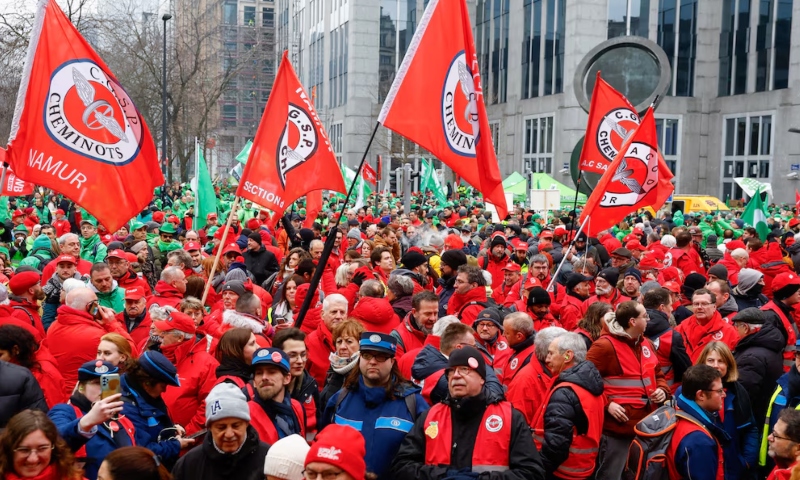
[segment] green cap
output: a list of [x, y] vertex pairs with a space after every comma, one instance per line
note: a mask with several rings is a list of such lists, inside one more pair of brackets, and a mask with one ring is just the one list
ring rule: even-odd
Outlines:
[[19, 233], [23, 233], [27, 236], [29, 234], [28, 230], [25, 226], [24, 224], [19, 224], [21, 225], [17, 225], [13, 230], [14, 235], [15, 234]]
[[80, 224], [81, 226], [86, 223], [88, 223], [92, 225], [93, 227], [97, 227], [97, 223], [96, 219], [92, 218], [86, 218], [88, 219], [83, 219]]
[[713, 216], [711, 215], [706, 215], [704, 219], [707, 222], [712, 222], [713, 220]]
[[173, 235], [177, 232], [173, 224], [169, 222], [164, 222], [159, 228], [160, 235], [161, 234], [169, 234]]
[[147, 226], [141, 222], [136, 221], [131, 224], [130, 232], [131, 231], [138, 230]]

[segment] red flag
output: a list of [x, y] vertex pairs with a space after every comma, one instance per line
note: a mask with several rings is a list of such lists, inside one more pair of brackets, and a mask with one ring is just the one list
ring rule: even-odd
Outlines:
[[128, 95], [103, 61], [69, 21], [54, 0], [40, 0], [19, 92], [9, 142], [8, 161], [20, 178], [58, 191], [84, 207], [111, 231], [115, 231], [143, 209], [153, 198], [154, 189], [164, 183], [152, 137], [143, 119]]
[[377, 159], [377, 167], [376, 178], [379, 182], [382, 178], [382, 156], [378, 154]]
[[319, 213], [322, 209], [322, 190], [314, 190], [306, 194], [306, 217], [302, 227], [311, 229], [314, 223], [317, 219]]
[[796, 200], [796, 212], [795, 210], [796, 215], [800, 215], [800, 193], [796, 188], [796, 196], [795, 194]]
[[285, 51], [247, 161], [237, 191], [237, 195], [277, 212], [279, 217], [291, 203], [309, 192], [325, 189], [340, 192], [345, 192], [345, 185], [328, 137], [309, 98], [296, 75]]
[[[10, 166], [6, 168], [5, 184], [1, 186], [0, 195], [11, 196], [31, 195], [34, 191], [34, 185], [30, 183], [26, 182], [15, 175]], [[0, 164], [6, 162], [6, 150], [1, 148], [0, 149]]]
[[483, 95], [471, 27], [465, 0], [432, 0], [427, 7], [380, 113], [378, 121], [395, 132], [415, 142], [434, 155], [484, 195], [486, 199], [496, 206], [502, 219], [507, 215], [506, 206], [499, 166], [493, 148]]
[[365, 162], [362, 171], [362, 178], [374, 187], [377, 185], [377, 176], [376, 172], [369, 164]]
[[620, 148], [625, 141], [639, 125], [640, 119], [634, 108], [629, 102], [626, 97], [612, 87], [602, 79], [598, 70], [595, 85], [592, 95], [586, 132], [580, 158], [579, 169], [583, 171], [597, 173], [602, 175], [616, 156]]
[[593, 236], [623, 220], [627, 215], [647, 206], [657, 210], [662, 206], [675, 189], [671, 181], [673, 175], [664, 161], [657, 147], [657, 136], [652, 107], [649, 109], [641, 120], [641, 124], [621, 147], [620, 152], [600, 180], [590, 196], [580, 218], [581, 224], [588, 217], [590, 218], [584, 230], [588, 236]]

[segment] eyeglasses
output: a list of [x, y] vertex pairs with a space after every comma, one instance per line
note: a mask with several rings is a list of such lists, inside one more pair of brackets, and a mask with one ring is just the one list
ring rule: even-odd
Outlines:
[[696, 308], [707, 308], [711, 306], [715, 306], [714, 304], [710, 303], [692, 303], [692, 306]]
[[44, 445], [37, 447], [33, 448], [27, 447], [20, 447], [13, 450], [16, 454], [26, 458], [29, 457], [31, 453], [35, 452], [39, 456], [43, 456], [49, 451], [54, 449], [54, 444]]
[[362, 351], [360, 356], [366, 361], [370, 361], [374, 359], [379, 363], [384, 363], [389, 359], [394, 357], [386, 354], [379, 354], [370, 352], [366, 352]]
[[708, 389], [704, 389], [704, 391], [709, 392], [714, 392], [720, 395], [721, 396], [725, 396], [725, 392], [724, 388], [723, 388], [716, 390]]
[[323, 480], [333, 480], [337, 477], [343, 473], [343, 470], [335, 471], [330, 470], [322, 472], [319, 472], [312, 470], [307, 469], [302, 472], [305, 479], [310, 480], [316, 480], [320, 478]]
[[489, 328], [493, 327], [497, 328], [496, 324], [495, 324], [491, 322], [482, 322], [477, 325], [478, 330], [479, 329], [484, 328]]
[[458, 366], [460, 367], [455, 367], [451, 369], [451, 374], [459, 373], [459, 376], [463, 377], [467, 376], [474, 371], [472, 368], [465, 366]]
[[775, 439], [787, 440], [794, 443], [798, 443], [796, 442], [794, 442], [791, 438], [779, 435], [774, 430], [770, 433], [770, 437], [771, 436]]

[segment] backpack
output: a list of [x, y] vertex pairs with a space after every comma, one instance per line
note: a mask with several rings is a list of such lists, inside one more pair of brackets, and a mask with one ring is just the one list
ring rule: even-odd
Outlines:
[[460, 309], [456, 315], [459, 320], [461, 321], [464, 310], [472, 306], [477, 305], [482, 306], [484, 309], [489, 308], [493, 308], [498, 310], [503, 318], [509, 314], [517, 311], [515, 306], [505, 307], [496, 303], [493, 299], [489, 298], [487, 302], [477, 301], [472, 301], [468, 302]]
[[622, 476], [622, 480], [669, 480], [669, 472], [667, 466], [667, 452], [673, 436], [679, 417], [701, 426], [696, 420], [679, 412], [672, 406], [667, 404], [659, 408], [636, 424], [634, 431], [636, 435], [629, 448], [626, 466]]
[[[412, 419], [412, 423], [415, 423], [417, 419], [416, 402], [416, 394], [412, 394], [404, 397], [405, 402]], [[349, 390], [346, 388], [342, 388], [338, 393], [336, 399], [334, 409], [333, 408], [334, 413], [337, 412], [340, 405], [348, 394]]]

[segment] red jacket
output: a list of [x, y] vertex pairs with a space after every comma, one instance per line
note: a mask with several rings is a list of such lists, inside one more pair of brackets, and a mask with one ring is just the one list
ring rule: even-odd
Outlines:
[[38, 368], [34, 367], [31, 371], [43, 391], [46, 403], [50, 408], [59, 403], [65, 403], [69, 397], [65, 395], [65, 384], [64, 379], [58, 367], [58, 363], [52, 355], [46, 345], [42, 344], [35, 354], [33, 359], [39, 364]]
[[[262, 406], [252, 399], [248, 404], [250, 411], [251, 419], [250, 423], [257, 432], [261, 441], [271, 445], [280, 439], [276, 428], [273, 422], [264, 410]], [[299, 433], [301, 437], [305, 438], [306, 426], [304, 408], [297, 400], [291, 398], [291, 404], [293, 412], [301, 429]]]
[[551, 375], [547, 368], [538, 359], [533, 353], [528, 364], [521, 368], [509, 385], [506, 395], [507, 400], [511, 402], [514, 407], [522, 412], [526, 419], [529, 425], [533, 426], [536, 414], [541, 408], [550, 388], [552, 381]]
[[705, 268], [701, 258], [695, 249], [692, 247], [687, 250], [676, 248], [671, 249], [670, 252], [672, 255], [672, 266], [676, 267], [682, 271], [685, 277], [692, 273], [698, 273], [704, 276], [707, 276]]
[[308, 373], [315, 379], [320, 390], [324, 387], [327, 372], [330, 366], [330, 362], [329, 355], [335, 351], [332, 339], [332, 334], [324, 322], [318, 325], [316, 330], [306, 337], [306, 345], [308, 353], [308, 362], [306, 368]]
[[524, 310], [532, 319], [534, 323], [534, 330], [538, 332], [543, 329], [549, 327], [562, 327], [563, 329], [562, 323], [550, 314], [548, 314], [543, 318], [538, 317], [532, 312], [528, 310]]
[[705, 345], [713, 341], [722, 341], [733, 351], [739, 339], [737, 331], [733, 325], [724, 322], [719, 312], [715, 311], [712, 319], [704, 325], [699, 324], [697, 318], [693, 315], [682, 322], [675, 329], [682, 337], [688, 355], [693, 363], [697, 360]]
[[427, 335], [416, 327], [416, 319], [412, 319], [412, 315], [410, 311], [403, 320], [390, 334], [397, 339], [397, 343], [396, 358], [400, 359], [407, 352], [421, 349], [424, 345]]
[[387, 298], [362, 297], [348, 316], [356, 319], [363, 325], [366, 331], [373, 331], [386, 334], [390, 334], [392, 330], [400, 324], [400, 320], [389, 302]]
[[52, 224], [56, 230], [56, 237], [60, 237], [65, 234], [71, 232], [71, 223], [67, 220], [55, 220]]
[[613, 306], [615, 310], [619, 305], [621, 303], [632, 300], [630, 297], [624, 295], [616, 288], [614, 288], [610, 296], [604, 296], [594, 295], [585, 300], [583, 306], [583, 310], [584, 314], [590, 305], [597, 302], [603, 302], [609, 304]]
[[0, 325], [14, 325], [24, 329], [33, 335], [37, 343], [42, 341], [46, 336], [35, 326], [35, 322], [31, 322], [29, 317], [26, 316], [24, 320], [21, 319], [14, 315], [14, 311], [9, 305], [0, 305]]
[[775, 277], [781, 273], [794, 273], [793, 269], [783, 261], [783, 256], [779, 245], [775, 242], [770, 242], [765, 249], [765, 262], [755, 268], [764, 274], [763, 278], [765, 283], [762, 293], [772, 300], [772, 284]]
[[12, 310], [11, 315], [21, 321], [29, 324], [35, 327], [41, 337], [45, 337], [45, 330], [41, 321], [41, 317], [39, 313], [39, 304], [31, 303], [26, 299], [21, 297], [14, 297], [19, 299], [17, 300], [9, 299], [8, 305]]
[[493, 289], [491, 298], [499, 305], [504, 305], [507, 299], [511, 293], [515, 288], [519, 288], [519, 282], [517, 282], [513, 285], [509, 286], [504, 282], [497, 288]]
[[560, 321], [562, 325], [566, 330], [571, 331], [575, 329], [585, 313], [585, 301], [572, 294], [565, 295], [561, 304], [560, 315]]
[[167, 306], [171, 306], [179, 310], [179, 306], [183, 299], [183, 294], [173, 286], [164, 282], [163, 280], [159, 280], [156, 285], [154, 295], [148, 298], [147, 305], [147, 309], [149, 312], [150, 307], [155, 304], [161, 307]]
[[68, 398], [77, 382], [79, 367], [88, 361], [96, 359], [98, 347], [101, 337], [107, 333], [117, 333], [123, 336], [130, 344], [133, 351], [137, 351], [136, 345], [124, 327], [116, 321], [105, 324], [101, 324], [85, 311], [75, 309], [66, 305], [58, 307], [56, 321], [52, 324], [47, 333], [47, 340], [50, 351], [57, 362], [65, 381], [64, 392]]
[[492, 252], [487, 252], [486, 256], [480, 256], [478, 260], [478, 265], [483, 269], [489, 272], [492, 277], [492, 282], [491, 287], [493, 290], [499, 288], [504, 281], [504, 273], [502, 269], [510, 262], [510, 257], [506, 252], [499, 260], [490, 253]]
[[129, 270], [119, 278], [116, 278], [119, 287], [127, 290], [132, 288], [141, 287], [145, 293], [145, 296], [149, 296], [153, 294], [150, 286], [146, 279], [139, 277], [133, 270]]
[[[423, 379], [412, 379], [412, 368], [417, 356], [424, 347], [420, 347], [409, 351], [406, 351], [403, 356], [396, 360], [401, 373], [406, 379], [410, 379], [416, 383], [416, 380], [425, 380]], [[424, 345], [431, 345], [438, 350], [440, 349], [440, 342], [441, 338], [433, 335], [428, 335], [425, 339]]]
[[180, 343], [174, 350], [167, 347], [162, 347], [162, 351], [169, 360], [175, 364], [180, 382], [180, 387], [168, 386], [162, 397], [168, 408], [173, 422], [183, 426], [189, 435], [205, 428], [205, 399], [217, 381], [215, 371], [219, 363], [206, 352], [207, 342], [204, 337], [199, 343], [193, 338]]
[[479, 305], [473, 305], [462, 308], [470, 302], [488, 302], [485, 287], [479, 286], [470, 290], [466, 294], [453, 293], [448, 303], [447, 310], [447, 314], [460, 316], [461, 323], [471, 326], [480, 313], [486, 307]]
[[512, 351], [508, 362], [502, 374], [502, 381], [503, 385], [509, 386], [516, 376], [528, 363], [536, 360], [534, 344], [534, 337], [532, 336], [517, 345], [510, 347]]
[[[152, 321], [148, 311], [145, 311], [145, 315], [141, 322], [131, 331], [129, 333], [133, 341], [136, 345], [140, 345], [149, 338]], [[116, 314], [115, 318], [127, 331], [127, 327], [125, 319], [125, 311]]]
[[[42, 271], [42, 278], [41, 283], [42, 285], [46, 284], [49, 279], [55, 274], [57, 263], [51, 261], [46, 265]], [[91, 271], [92, 263], [88, 261], [81, 258], [78, 258], [77, 272], [84, 276], [89, 276]]]
[[731, 255], [730, 251], [726, 251], [724, 254], [722, 259], [716, 263], [725, 266], [728, 272], [728, 280], [732, 287], [738, 285], [738, 275], [741, 268], [736, 262]]

